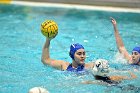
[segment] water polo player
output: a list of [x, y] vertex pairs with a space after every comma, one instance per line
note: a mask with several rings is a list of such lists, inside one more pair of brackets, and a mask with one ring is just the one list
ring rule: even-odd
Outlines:
[[42, 55], [42, 61], [43, 63], [53, 67], [61, 70], [74, 71], [83, 71], [85, 69], [90, 69], [92, 68], [94, 64], [93, 62], [89, 63], [85, 63], [86, 55], [86, 53], [84, 47], [80, 44], [79, 43], [73, 44], [70, 46], [70, 50], [69, 54], [72, 59], [72, 63], [63, 61], [61, 60], [57, 60], [50, 58], [50, 50], [49, 46], [50, 48], [50, 43], [52, 39], [46, 38], [46, 40], [45, 44], [43, 48]]
[[126, 76], [116, 75], [115, 76], [113, 75], [114, 76], [109, 75], [109, 72], [112, 70], [109, 69], [109, 65], [107, 60], [102, 59], [98, 59], [97, 61], [96, 59], [95, 65], [92, 70], [92, 73], [95, 79], [95, 80], [99, 80], [99, 82], [91, 81], [85, 81], [81, 83], [88, 84], [114, 84], [112, 85], [116, 84], [115, 85], [120, 83], [121, 80], [128, 80], [136, 78], [136, 75], [130, 72], [129, 72], [131, 77]]
[[117, 46], [119, 51], [124, 57], [128, 62], [129, 64], [140, 65], [140, 46], [135, 47], [132, 51], [132, 55], [129, 54], [124, 45], [121, 37], [119, 34], [119, 32], [117, 28], [117, 23], [115, 19], [113, 18], [111, 18], [111, 22], [112, 22], [114, 28], [114, 32], [116, 40]]
[[74, 71], [78, 72], [79, 71], [83, 71], [85, 69], [89, 69], [93, 67], [93, 63], [85, 63], [86, 55], [86, 53], [84, 47], [80, 44], [79, 43], [73, 44], [70, 46], [70, 50], [69, 54], [72, 59], [72, 63], [63, 61], [61, 60], [57, 60], [50, 58], [50, 51], [49, 53], [50, 49], [50, 44], [52, 39], [55, 38], [58, 33], [58, 27], [57, 23], [51, 20], [48, 20], [44, 21], [41, 25], [41, 30], [42, 34], [46, 37], [46, 41], [43, 48], [42, 54], [42, 58], [41, 58], [43, 63], [45, 64], [61, 70]]
[[50, 92], [46, 89], [41, 87], [34, 87], [30, 89], [29, 89], [28, 93], [48, 93]]

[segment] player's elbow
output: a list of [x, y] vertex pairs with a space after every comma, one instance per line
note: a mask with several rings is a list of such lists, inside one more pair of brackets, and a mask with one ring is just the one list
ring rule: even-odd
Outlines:
[[49, 59], [45, 58], [42, 57], [41, 60], [42, 63], [46, 65], [49, 65]]
[[122, 52], [126, 51], [125, 47], [121, 46], [123, 47], [118, 47], [120, 53], [124, 53]]
[[44, 64], [45, 63], [45, 59], [41, 58], [41, 62]]

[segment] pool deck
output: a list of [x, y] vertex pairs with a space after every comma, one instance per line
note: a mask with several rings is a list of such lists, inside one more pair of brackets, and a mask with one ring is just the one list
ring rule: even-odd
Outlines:
[[[83, 5], [98, 6], [108, 6], [119, 7], [123, 7], [136, 8], [140, 8], [140, 0], [21, 0], [23, 1], [27, 1], [40, 2], [49, 3], [53, 3], [68, 4], [74, 4]], [[12, 0], [15, 1], [17, 0]]]
[[31, 1], [24, 1], [26, 0], [22, 1], [15, 1], [15, 0], [10, 3], [15, 4], [27, 6], [31, 6], [44, 7], [54, 7], [59, 8], [57, 7], [61, 8], [59, 7], [64, 8], [78, 9], [89, 10], [101, 10], [105, 11], [118, 12], [129, 12], [140, 13], [140, 8], [136, 8], [132, 7], [134, 8], [128, 7], [121, 7], [107, 6], [102, 6], [92, 5], [88, 5], [74, 4], [66, 3], [68, 4], [64, 3], [56, 3], [52, 2], [54, 3], [50, 2], [45, 2], [41, 1], [43, 2], [37, 2], [29, 0]]

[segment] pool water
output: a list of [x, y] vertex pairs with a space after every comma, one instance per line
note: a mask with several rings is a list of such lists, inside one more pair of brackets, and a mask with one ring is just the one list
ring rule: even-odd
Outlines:
[[[73, 73], [68, 73], [63, 71], [59, 71], [48, 66], [43, 65], [41, 61], [41, 55], [43, 46], [45, 41], [45, 37], [41, 34], [40, 29], [40, 25], [43, 21], [48, 19], [55, 20], [58, 24], [59, 28], [59, 32], [55, 39], [52, 40], [51, 45], [51, 49], [50, 53], [52, 58], [66, 61], [71, 62], [71, 59], [68, 54], [70, 44], [75, 43], [80, 43], [84, 46], [87, 53], [87, 57], [86, 62], [89, 62], [98, 58], [104, 58], [110, 61], [111, 67], [121, 70], [123, 69], [130, 70], [132, 69], [121, 59], [119, 59], [113, 30], [112, 25], [109, 18], [112, 17], [116, 18], [120, 32], [126, 47], [131, 54], [133, 47], [140, 45], [140, 13], [120, 12], [112, 12], [92, 10], [70, 9], [61, 8], [45, 7], [37, 7], [14, 5], [2, 5], [1, 3], [0, 8], [0, 52], [0, 93], [27, 93], [30, 88], [35, 87], [43, 87], [48, 89], [52, 93], [82, 93], [80, 92], [89, 93], [140, 93], [140, 76], [139, 71], [135, 72], [138, 78], [134, 80], [129, 81], [127, 80], [122, 82], [120, 86], [134, 85], [136, 87], [132, 91], [129, 87], [123, 88], [113, 86], [91, 85], [85, 85], [80, 83], [83, 81], [90, 80], [94, 80], [93, 76], [89, 74], [87, 75], [82, 75], [78, 76]], [[121, 73], [127, 75], [127, 73]]]

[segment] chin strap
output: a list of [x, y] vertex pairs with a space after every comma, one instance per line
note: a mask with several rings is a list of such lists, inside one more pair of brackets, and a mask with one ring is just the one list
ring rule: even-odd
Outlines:
[[140, 65], [140, 59], [139, 57], [138, 65]]

